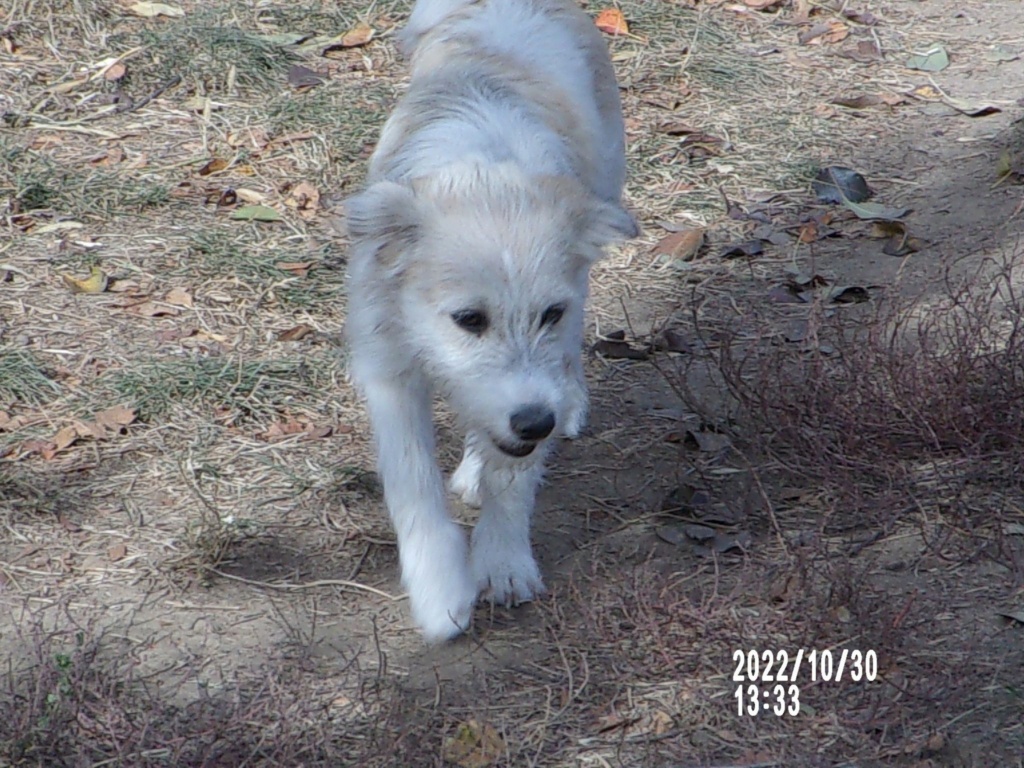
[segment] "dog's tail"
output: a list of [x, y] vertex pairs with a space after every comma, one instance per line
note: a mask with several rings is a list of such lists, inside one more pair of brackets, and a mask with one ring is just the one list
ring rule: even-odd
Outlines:
[[411, 59], [420, 40], [428, 31], [454, 12], [466, 7], [476, 4], [480, 0], [417, 0], [405, 27], [397, 36], [398, 43], [403, 54]]

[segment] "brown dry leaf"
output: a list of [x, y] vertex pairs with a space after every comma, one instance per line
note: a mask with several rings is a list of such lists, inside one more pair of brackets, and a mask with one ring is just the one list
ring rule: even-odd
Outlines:
[[127, 554], [127, 545], [123, 542], [119, 542], [110, 546], [107, 551], [108, 559], [112, 562], [116, 562], [123, 559]]
[[799, 42], [804, 45], [821, 45], [827, 43], [834, 43], [839, 42], [847, 38], [850, 34], [850, 30], [848, 26], [842, 22], [836, 21], [816, 24], [806, 31], [800, 34], [799, 38]]
[[126, 65], [122, 62], [115, 62], [103, 72], [103, 77], [108, 81], [116, 81], [122, 79], [125, 75], [127, 71]]
[[705, 228], [692, 228], [671, 233], [660, 240], [653, 248], [652, 254], [664, 255], [671, 260], [692, 261], [704, 243], [705, 233]]
[[279, 262], [274, 265], [279, 270], [290, 272], [300, 277], [305, 277], [310, 269], [315, 263], [315, 261], [307, 261], [303, 262]]
[[446, 739], [442, 748], [442, 758], [463, 768], [486, 768], [491, 765], [507, 752], [507, 746], [495, 728], [488, 723], [482, 723], [475, 719], [469, 719], [457, 727], [454, 734]]
[[193, 298], [187, 291], [179, 287], [174, 288], [165, 296], [164, 301], [169, 304], [187, 308], [193, 308]]
[[660, 133], [664, 133], [671, 136], [680, 136], [697, 133], [697, 129], [685, 122], [680, 120], [671, 120], [660, 124], [656, 130]]
[[217, 158], [215, 157], [206, 163], [198, 172], [199, 176], [205, 176], [225, 170], [229, 166], [229, 162], [221, 158]]
[[300, 217], [308, 220], [315, 217], [319, 208], [320, 200], [320, 194], [314, 185], [307, 182], [301, 182], [291, 189], [288, 197], [285, 201], [285, 205], [296, 210]]
[[881, 96], [874, 94], [858, 94], [854, 95], [837, 97], [832, 99], [831, 103], [852, 109], [863, 109], [883, 104], [884, 102]]
[[134, 422], [136, 418], [136, 410], [118, 405], [95, 414], [95, 421], [97, 425], [112, 432], [119, 433], [123, 432], [124, 428]]
[[609, 8], [599, 12], [594, 22], [600, 31], [612, 36], [628, 35], [629, 31], [628, 24], [623, 14], [619, 9], [613, 8]]
[[311, 326], [305, 324], [301, 324], [281, 332], [277, 336], [278, 341], [298, 341], [314, 331]]
[[366, 44], [372, 40], [375, 34], [374, 29], [365, 23], [359, 23], [341, 37], [340, 44], [341, 48], [348, 48], [361, 46]]
[[800, 227], [798, 239], [800, 242], [805, 244], [815, 242], [818, 238], [818, 224], [814, 221], [808, 221]]
[[78, 432], [74, 426], [68, 426], [59, 430], [52, 439], [52, 442], [56, 451], [64, 450], [76, 442], [79, 437]]
[[862, 63], [866, 63], [876, 61], [882, 59], [882, 55], [876, 43], [872, 40], [863, 40], [858, 42], [856, 46], [842, 49], [837, 55]]
[[160, 304], [153, 301], [148, 300], [125, 307], [125, 311], [131, 314], [144, 317], [177, 316], [181, 311], [173, 307]]

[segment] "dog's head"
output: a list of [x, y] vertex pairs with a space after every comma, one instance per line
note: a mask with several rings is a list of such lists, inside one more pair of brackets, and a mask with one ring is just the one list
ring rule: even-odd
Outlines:
[[608, 243], [637, 235], [636, 221], [620, 206], [594, 199], [574, 180], [558, 177], [527, 178], [512, 167], [456, 169], [405, 185], [381, 181], [347, 202], [348, 228], [356, 247], [352, 273], [359, 276], [352, 290], [373, 290], [376, 311], [391, 315], [374, 323], [377, 329], [386, 326], [411, 362], [415, 361], [452, 406], [466, 427], [485, 432], [496, 447], [508, 456], [527, 456], [548, 436], [562, 434], [586, 402], [577, 373], [589, 269]]

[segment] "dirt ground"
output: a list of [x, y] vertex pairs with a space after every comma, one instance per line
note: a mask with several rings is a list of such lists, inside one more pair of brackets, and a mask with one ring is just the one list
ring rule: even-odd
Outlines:
[[[607, 37], [622, 85], [630, 167], [627, 200], [646, 230], [595, 269], [588, 335], [593, 420], [583, 438], [561, 445], [539, 502], [534, 538], [550, 596], [514, 610], [479, 608], [471, 635], [443, 647], [425, 647], [410, 624], [361, 406], [344, 375], [345, 255], [341, 200], [359, 186], [376, 133], [405, 82], [391, 35], [408, 13], [408, 2], [9, 0], [0, 9], [0, 630], [0, 766], [695, 766], [1024, 766], [1024, 332], [1017, 274], [1024, 205], [1024, 6], [1015, 0], [621, 1], [630, 34]], [[800, 714], [737, 713], [734, 651], [876, 656], [876, 679], [798, 677]], [[831, 164], [858, 170], [874, 190], [872, 216], [816, 199], [811, 180]], [[438, 427], [444, 468], [455, 468], [460, 443], [442, 412]]]

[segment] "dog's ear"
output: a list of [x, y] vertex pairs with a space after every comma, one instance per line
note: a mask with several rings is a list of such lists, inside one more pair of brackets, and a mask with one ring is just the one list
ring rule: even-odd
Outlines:
[[420, 211], [414, 191], [409, 187], [389, 181], [382, 181], [374, 184], [345, 202], [346, 226], [349, 235], [354, 241], [375, 242], [377, 257], [384, 261], [394, 261], [402, 250], [415, 243], [421, 224]]
[[635, 218], [619, 204], [598, 200], [591, 200], [587, 202], [581, 222], [581, 236], [590, 244], [599, 248], [639, 236], [640, 228]]

